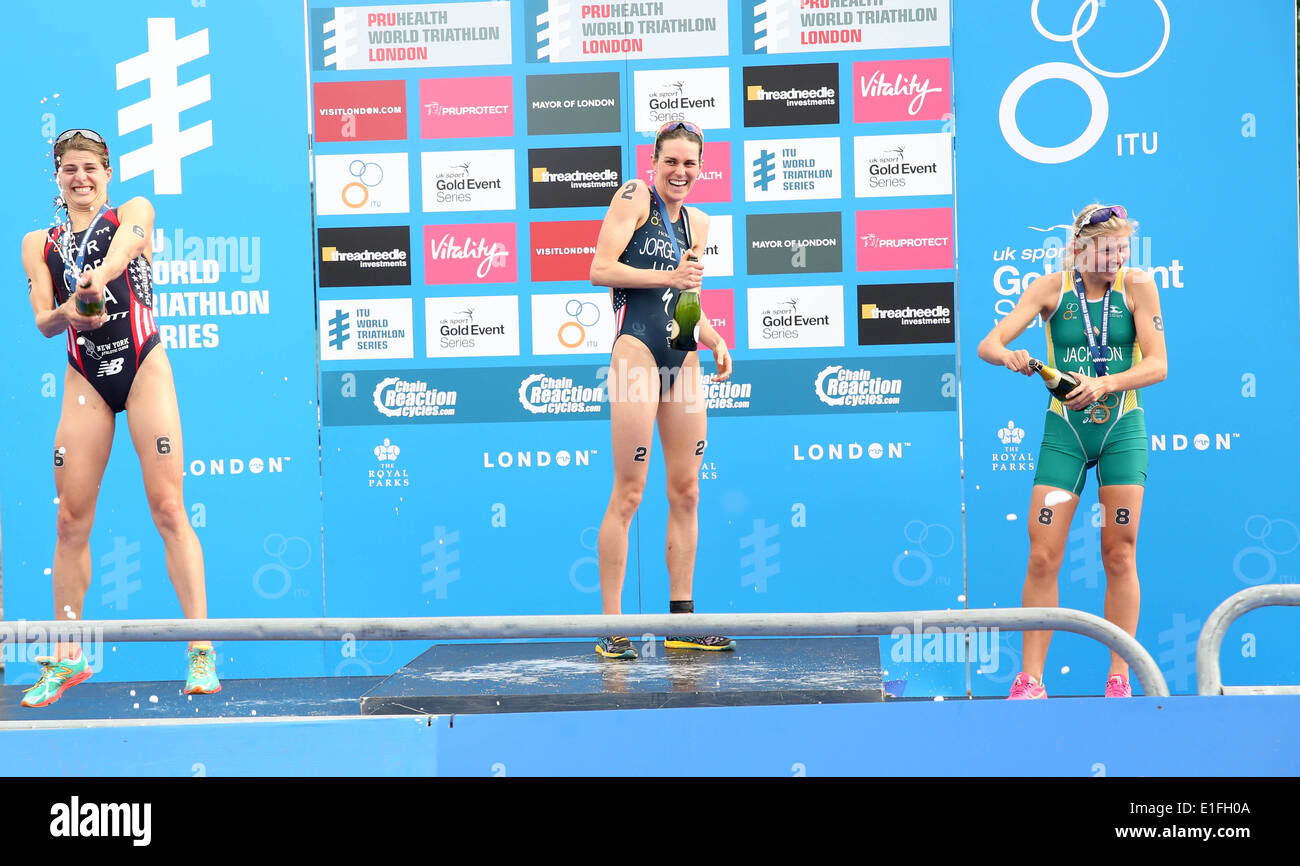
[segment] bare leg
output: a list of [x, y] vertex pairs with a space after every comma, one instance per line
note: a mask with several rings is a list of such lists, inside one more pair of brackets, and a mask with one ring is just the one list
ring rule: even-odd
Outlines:
[[[1034, 485], [1032, 493], [1028, 529], [1030, 541], [1030, 550], [1025, 584], [1022, 593], [1022, 606], [1027, 607], [1055, 607], [1059, 605], [1058, 576], [1068, 538], [1069, 526], [1078, 503], [1078, 497], [1072, 493], [1044, 485]], [[1023, 635], [1023, 670], [1041, 682], [1048, 649], [1052, 635], [1052, 631], [1025, 631]], [[1048, 494], [1055, 494], [1053, 500], [1068, 494], [1068, 501], [1056, 502], [1049, 506], [1045, 501]]]
[[655, 415], [659, 398], [659, 380], [649, 348], [634, 338], [622, 337], [616, 340], [611, 357], [611, 370], [607, 381], [610, 394], [612, 445], [614, 475], [613, 488], [598, 538], [598, 550], [603, 614], [621, 614], [621, 596], [626, 570], [629, 526], [640, 504], [646, 481]]
[[669, 507], [666, 546], [666, 558], [669, 575], [671, 600], [692, 600], [693, 576], [698, 539], [699, 472], [706, 443], [707, 425], [701, 371], [696, 354], [689, 354], [667, 398], [658, 408], [659, 435], [666, 466], [666, 484]]
[[[70, 365], [66, 370], [60, 422], [56, 432], [53, 458], [56, 490], [58, 498], [57, 535], [52, 572], [55, 621], [71, 623], [82, 619], [84, 599], [92, 581], [92, 562], [89, 543], [99, 489], [112, 446], [115, 423], [114, 414], [100, 396]], [[58, 658], [74, 658], [80, 647], [76, 642], [60, 642], [54, 651]]]
[[[203, 556], [199, 541], [190, 523], [182, 492], [183, 443], [180, 419], [170, 364], [161, 348], [154, 348], [146, 358], [136, 376], [126, 406], [129, 429], [141, 464], [144, 485], [153, 519], [165, 545], [167, 570], [186, 618], [202, 619], [207, 617]], [[190, 648], [211, 647], [209, 640], [190, 641]]]
[[[1136, 565], [1136, 546], [1144, 489], [1142, 485], [1107, 485], [1099, 488], [1099, 499], [1103, 506], [1104, 522], [1101, 533], [1102, 558], [1106, 576], [1106, 588], [1104, 606], [1104, 617], [1135, 638], [1140, 606], [1140, 589]], [[1129, 667], [1122, 657], [1112, 651], [1109, 673], [1128, 675]]]

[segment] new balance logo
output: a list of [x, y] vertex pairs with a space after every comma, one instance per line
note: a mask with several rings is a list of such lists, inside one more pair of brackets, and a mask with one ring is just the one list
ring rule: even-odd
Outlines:
[[106, 360], [100, 363], [96, 377], [103, 377], [115, 375], [121, 372], [124, 366], [124, 358], [114, 358], [116, 359]]
[[116, 64], [116, 86], [119, 90], [147, 80], [150, 96], [118, 111], [120, 135], [151, 126], [153, 142], [124, 154], [119, 162], [123, 181], [153, 171], [155, 194], [180, 194], [182, 190], [181, 159], [213, 145], [212, 122], [206, 121], [184, 130], [180, 128], [180, 114], [211, 99], [210, 75], [205, 75], [183, 84], [178, 83], [179, 66], [209, 54], [208, 29], [175, 39], [175, 18], [148, 18], [148, 51]]

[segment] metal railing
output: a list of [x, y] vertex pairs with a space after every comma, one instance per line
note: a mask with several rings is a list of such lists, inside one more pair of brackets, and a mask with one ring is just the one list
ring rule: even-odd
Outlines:
[[1243, 614], [1261, 607], [1279, 605], [1300, 606], [1300, 584], [1270, 584], [1248, 588], [1234, 594], [1219, 604], [1206, 621], [1199, 636], [1196, 654], [1196, 667], [1198, 694], [1203, 695], [1244, 694], [1300, 694], [1300, 686], [1224, 686], [1221, 677], [1220, 658], [1223, 640], [1230, 625]]
[[538, 639], [589, 637], [597, 635], [696, 634], [723, 634], [737, 636], [846, 636], [925, 634], [927, 629], [970, 631], [983, 628], [1013, 631], [1052, 630], [1073, 632], [1102, 642], [1128, 662], [1147, 696], [1169, 696], [1168, 685], [1152, 657], [1134, 638], [1109, 621], [1089, 613], [1065, 608], [991, 609], [833, 613], [487, 616], [422, 618], [330, 618], [266, 619], [30, 621], [0, 623], [0, 645], [7, 641], [26, 643], [60, 640], [133, 641], [246, 640], [431, 640]]

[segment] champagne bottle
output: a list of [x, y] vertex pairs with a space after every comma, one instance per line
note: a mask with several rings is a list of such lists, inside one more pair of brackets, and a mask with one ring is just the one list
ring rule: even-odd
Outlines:
[[1043, 379], [1047, 388], [1059, 399], [1064, 400], [1068, 394], [1080, 385], [1080, 381], [1073, 375], [1066, 371], [1061, 371], [1049, 366], [1044, 365], [1040, 360], [1030, 358], [1030, 368], [1039, 374]]
[[[83, 298], [79, 290], [75, 296], [75, 305], [79, 314], [83, 316], [98, 316], [102, 314], [104, 310], [104, 299], [102, 293], [97, 300], [87, 300]], [[78, 289], [83, 288], [88, 284], [82, 277], [77, 280]]]
[[[674, 349], [682, 351], [695, 351], [698, 347], [698, 332], [701, 313], [700, 295], [698, 289], [685, 289], [680, 292], [670, 326], [670, 346]], [[687, 261], [699, 261], [694, 254], [687, 254]]]

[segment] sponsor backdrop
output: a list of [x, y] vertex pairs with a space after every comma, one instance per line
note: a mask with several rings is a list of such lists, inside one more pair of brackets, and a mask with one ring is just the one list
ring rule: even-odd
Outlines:
[[[1123, 203], [1140, 223], [1131, 264], [1145, 268], [1158, 286], [1169, 356], [1169, 378], [1142, 395], [1151, 450], [1137, 559], [1143, 594], [1138, 639], [1155, 657], [1175, 693], [1195, 690], [1195, 642], [1213, 607], [1235, 591], [1265, 582], [1295, 582], [1300, 571], [1300, 507], [1291, 492], [1300, 482], [1288, 421], [1297, 417], [1296, 151], [1293, 10], [1288, 4], [1242, 4], [1225, 16], [1197, 4], [1136, 0], [1130, 3], [1012, 2], [993, 28], [978, 4], [958, 3], [954, 21], [956, 97], [961, 109], [958, 179], [966, 542], [971, 606], [1018, 604], [1027, 549], [1026, 522], [1047, 399], [1040, 385], [977, 360], [974, 346], [1015, 305], [1025, 285], [1046, 271], [1060, 271], [1060, 250], [1073, 215], [1090, 202]], [[1223, 646], [1224, 681], [1230, 684], [1300, 682], [1295, 609], [1273, 608], [1247, 614], [1230, 630]], [[1061, 604], [1101, 613], [1105, 588], [1095, 476], [1091, 472], [1071, 528], [1060, 577]], [[1096, 694], [1106, 678], [1106, 652], [1089, 640], [1060, 634], [1053, 641], [1045, 677], [1049, 693]], [[1005, 649], [1017, 653], [998, 675], [973, 678], [979, 694], [1003, 693], [1019, 662], [1019, 640], [1007, 639]], [[1046, 350], [1042, 326], [1034, 326], [1015, 345], [1041, 357]]]
[[[528, 0], [512, 3], [310, 4], [317, 193], [325, 552], [331, 614], [377, 615], [595, 612], [600, 608], [596, 537], [613, 481], [604, 370], [615, 337], [609, 295], [588, 277], [601, 220], [616, 190], [632, 176], [650, 180], [653, 136], [664, 121], [689, 118], [707, 130], [702, 172], [690, 199], [713, 217], [704, 262], [704, 310], [731, 345], [737, 369], [729, 382], [708, 384], [709, 432], [701, 474], [700, 540], [695, 597], [702, 612], [922, 609], [960, 606], [963, 596], [955, 331], [951, 60], [948, 3], [767, 4], [767, 16], [784, 30], [755, 41], [763, 7], [723, 0], [587, 5]], [[624, 610], [667, 611], [668, 589], [663, 553], [667, 506], [657, 442], [646, 495], [632, 528]], [[965, 690], [966, 664], [956, 661], [894, 674], [896, 690]]]
[[[52, 139], [63, 128], [90, 127], [108, 136], [114, 173], [109, 189], [112, 204], [145, 195], [156, 209], [153, 261], [154, 314], [174, 373], [183, 425], [186, 507], [205, 554], [209, 610], [212, 617], [319, 616], [324, 612], [313, 288], [307, 257], [312, 249], [309, 176], [303, 136], [307, 109], [302, 56], [283, 47], [302, 43], [303, 11], [292, 4], [180, 4], [159, 1], [121, 3], [95, 24], [94, 44], [73, 65], [51, 62], [48, 46], [12, 30], [3, 54], [9, 83], [1, 99], [11, 124], [1, 148], [11, 172], [12, 215], [5, 225], [8, 283], [2, 358], [9, 377], [0, 418], [0, 492], [3, 496], [4, 618], [46, 620], [54, 616], [51, 582], [56, 510], [52, 457], [67, 365], [63, 338], [43, 340], [34, 327], [17, 254], [20, 234], [52, 224]], [[168, 576], [163, 546], [151, 519], [125, 417], [120, 416], [90, 540], [92, 579], [83, 614], [90, 619], [176, 617], [182, 615]], [[223, 677], [326, 672], [321, 644], [287, 643], [279, 645], [217, 644], [219, 669]], [[178, 645], [121, 644], [91, 658], [103, 679], [184, 679], [185, 651]], [[38, 667], [10, 645], [8, 682], [34, 682]], [[16, 14], [44, 21], [47, 7], [25, 2]]]
[[[1285, 492], [1300, 481], [1273, 419], [1295, 416], [1297, 352], [1294, 95], [1281, 68], [1295, 58], [1285, 9], [1197, 19], [1155, 0], [1126, 4], [1020, 2], [991, 29], [979, 4], [944, 0], [703, 0], [581, 5], [545, 0], [388, 4], [309, 1], [307, 9], [167, 9], [136, 1], [114, 21], [100, 75], [11, 89], [12, 117], [30, 117], [31, 146], [10, 145], [35, 213], [52, 194], [42, 155], [55, 128], [87, 122], [118, 136], [117, 195], [150, 194], [159, 210], [158, 320], [170, 332], [187, 431], [187, 497], [206, 548], [213, 615], [432, 615], [594, 612], [600, 608], [596, 540], [612, 477], [605, 367], [615, 331], [608, 293], [587, 280], [601, 217], [620, 183], [649, 174], [653, 134], [663, 122], [687, 117], [706, 128], [705, 160], [692, 200], [712, 216], [702, 304], [736, 358], [731, 381], [706, 383], [710, 422], [703, 466], [695, 598], [701, 611], [889, 610], [1017, 605], [1026, 556], [1025, 520], [1045, 396], [1040, 386], [978, 362], [974, 347], [1034, 275], [1058, 267], [1062, 224], [1090, 200], [1122, 200], [1144, 224], [1135, 251], [1162, 289], [1173, 374], [1145, 396], [1154, 451], [1139, 560], [1146, 587], [1140, 636], [1180, 692], [1189, 692], [1196, 631], [1216, 602], [1244, 585], [1296, 579], [1300, 515]], [[54, 505], [46, 464], [62, 383], [60, 348], [15, 325], [2, 475], [9, 618], [48, 616]], [[131, 456], [116, 455], [93, 541], [97, 569], [88, 614], [132, 616], [176, 613]], [[890, 691], [910, 695], [1004, 692], [1019, 665], [1019, 637], [980, 635], [969, 647], [883, 637]], [[419, 647], [382, 643], [222, 648], [223, 674], [297, 673], [382, 674], [407, 661]], [[645, 500], [631, 531], [625, 611], [666, 611], [666, 498], [657, 442]], [[1289, 611], [1260, 611], [1242, 621], [1224, 646], [1228, 681], [1296, 680], [1284, 649]], [[1062, 603], [1101, 613], [1103, 586], [1094, 482], [1089, 482], [1062, 569]], [[1269, 254], [1247, 264], [1275, 290], [1218, 301], [1208, 280], [1232, 278], [1209, 257], [1228, 245], [1191, 241], [1200, 215]], [[1066, 635], [1055, 642], [1047, 677], [1053, 694], [1098, 692], [1105, 677], [1105, 651]], [[1224, 59], [1224, 45], [1250, 45], [1251, 64]], [[1020, 344], [1042, 353], [1037, 327]]]

